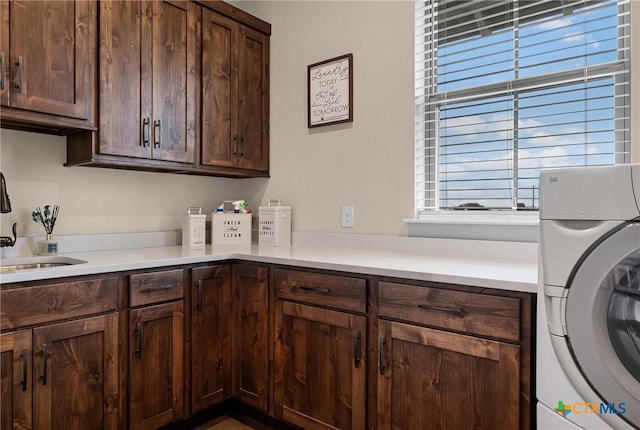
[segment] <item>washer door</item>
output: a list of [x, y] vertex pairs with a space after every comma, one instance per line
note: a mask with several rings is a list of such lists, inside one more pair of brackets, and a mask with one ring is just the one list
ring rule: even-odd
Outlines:
[[607, 409], [608, 414], [601, 414], [603, 419], [618, 412], [619, 417], [640, 428], [640, 223], [630, 223], [606, 237], [586, 255], [575, 271], [569, 286], [566, 308], [567, 341], [582, 374], [594, 391], [599, 395], [600, 399], [584, 399], [615, 406], [615, 410]]

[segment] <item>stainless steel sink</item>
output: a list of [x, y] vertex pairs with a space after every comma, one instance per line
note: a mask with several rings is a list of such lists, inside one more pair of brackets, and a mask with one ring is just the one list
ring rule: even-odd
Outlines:
[[50, 256], [48, 257], [36, 257], [22, 258], [4, 259], [0, 260], [0, 273], [14, 272], [21, 270], [32, 270], [50, 268], [86, 263], [86, 261], [67, 257]]

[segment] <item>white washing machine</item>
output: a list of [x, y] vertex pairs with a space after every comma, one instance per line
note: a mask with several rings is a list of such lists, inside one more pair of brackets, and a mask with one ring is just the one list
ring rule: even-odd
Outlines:
[[640, 429], [640, 165], [619, 165], [617, 166], [562, 169], [543, 171], [540, 177], [540, 249], [541, 273], [538, 298], [536, 367], [537, 425], [538, 430], [575, 429]]

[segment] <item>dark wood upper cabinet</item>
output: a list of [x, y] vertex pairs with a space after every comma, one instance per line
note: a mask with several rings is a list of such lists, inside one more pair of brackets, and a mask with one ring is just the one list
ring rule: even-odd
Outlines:
[[96, 23], [96, 1], [36, 1], [0, 0], [0, 8], [2, 28], [0, 54], [0, 84], [3, 127], [64, 134], [74, 129], [95, 129]]
[[97, 166], [233, 177], [269, 176], [269, 45], [270, 25], [224, 2], [148, 1], [100, 1], [98, 9], [99, 40], [99, 131], [78, 133], [68, 137], [67, 165]]
[[102, 1], [100, 5], [99, 23], [100, 57], [100, 106], [98, 154], [187, 163], [193, 163], [197, 139], [197, 94], [198, 31], [199, 9], [195, 4], [185, 1], [164, 1], [120, 2]]
[[204, 8], [203, 12], [202, 57], [202, 139], [198, 169], [225, 172], [253, 171], [247, 175], [264, 176], [269, 172], [269, 37], [222, 14]]

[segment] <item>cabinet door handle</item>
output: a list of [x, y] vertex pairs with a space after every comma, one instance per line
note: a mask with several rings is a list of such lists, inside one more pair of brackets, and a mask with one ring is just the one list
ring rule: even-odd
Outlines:
[[47, 365], [48, 349], [47, 344], [43, 344], [42, 348], [43, 362], [43, 366], [42, 382], [43, 386], [47, 386]]
[[360, 333], [359, 331], [356, 331], [354, 335], [354, 364], [355, 368], [359, 368], [360, 362], [361, 362], [360, 349], [360, 342], [361, 338]]
[[27, 391], [28, 366], [27, 349], [23, 347], [22, 352], [22, 382], [21, 380], [22, 388], [22, 392]]
[[142, 140], [143, 144], [142, 146], [145, 147], [149, 146], [150, 142], [150, 119], [148, 118], [144, 118], [143, 121], [143, 136]]
[[23, 83], [23, 60], [22, 56], [18, 56], [18, 60], [15, 64], [16, 68], [16, 79], [15, 86], [18, 93], [22, 93]]
[[238, 143], [239, 137], [236, 133], [233, 138], [234, 144], [234, 150], [233, 155], [235, 158], [238, 154]]
[[169, 290], [176, 287], [178, 285], [174, 283], [172, 284], [168, 284], [157, 286], [153, 286], [145, 288], [140, 290], [141, 293], [148, 293], [166, 290]]
[[311, 287], [304, 286], [300, 286], [299, 288], [304, 291], [314, 292], [323, 294], [327, 294], [331, 291], [327, 288]]
[[380, 375], [384, 375], [384, 373], [386, 369], [384, 361], [384, 354], [385, 340], [384, 336], [381, 336], [380, 340], [379, 349], [379, 371]]
[[458, 316], [463, 317], [463, 313], [461, 309], [457, 309], [442, 307], [423, 304], [418, 304], [418, 308], [425, 310], [437, 311], [442, 312], [458, 315]]
[[155, 120], [154, 123], [154, 148], [160, 148], [161, 144], [161, 120]]
[[1, 73], [0, 80], [0, 89], [3, 90], [5, 89], [5, 56], [4, 52], [0, 52], [0, 75]]
[[240, 157], [244, 157], [245, 155], [245, 151], [246, 147], [245, 138], [241, 136], [240, 141], [242, 145], [242, 152], [240, 153]]
[[135, 355], [139, 360], [142, 356], [142, 324], [138, 323], [135, 330], [136, 336], [136, 344]]
[[196, 309], [197, 311], [201, 311], [202, 309], [202, 298], [203, 300], [202, 293], [202, 280], [200, 280], [198, 281], [197, 292], [197, 298]]

